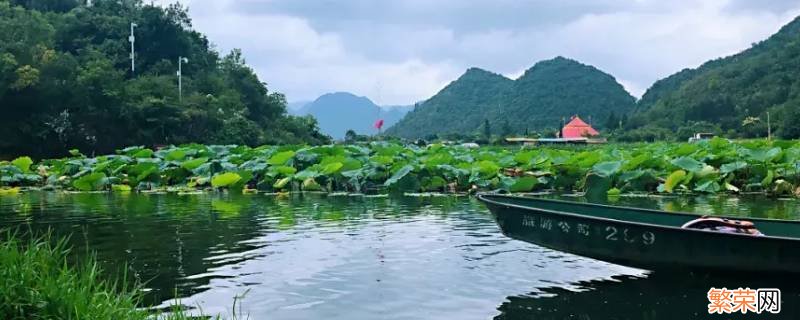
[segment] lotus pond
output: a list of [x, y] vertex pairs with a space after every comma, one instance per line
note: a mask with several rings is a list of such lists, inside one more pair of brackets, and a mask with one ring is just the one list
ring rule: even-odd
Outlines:
[[[471, 196], [390, 196], [332, 195], [310, 192], [274, 195], [225, 193], [178, 194], [174, 193], [74, 193], [47, 191], [26, 191], [18, 194], [0, 196], [0, 227], [19, 227], [37, 232], [50, 229], [58, 236], [69, 235], [74, 257], [94, 253], [110, 277], [124, 273], [145, 284], [146, 304], [157, 308], [171, 305], [173, 298], [206, 314], [238, 314], [254, 319], [584, 319], [693, 319], [706, 314], [706, 293], [711, 286], [777, 287], [783, 290], [783, 311], [778, 318], [797, 319], [800, 314], [800, 290], [785, 279], [748, 279], [663, 275], [614, 265], [542, 248], [503, 237], [487, 210]], [[793, 198], [775, 200], [760, 196], [714, 196], [691, 197], [623, 196], [605, 200], [619, 204], [673, 211], [800, 219], [800, 201]], [[240, 297], [241, 309], [231, 312], [231, 302]], [[588, 202], [585, 197], [542, 195]]]
[[593, 196], [615, 196], [621, 193], [684, 193], [705, 194], [728, 193], [758, 193], [780, 196], [795, 195], [800, 185], [800, 144], [795, 141], [772, 141], [760, 140], [736, 142], [716, 138], [698, 143], [665, 143], [571, 147], [546, 147], [531, 149], [490, 147], [473, 149], [435, 144], [423, 147], [382, 142], [360, 145], [298, 146], [265, 146], [261, 147], [188, 145], [166, 147], [156, 151], [142, 147], [131, 147], [110, 155], [88, 157], [73, 149], [69, 158], [35, 161], [27, 156], [0, 163], [0, 193], [16, 193], [22, 188], [89, 191], [194, 192], [200, 190], [224, 190], [234, 193], [304, 191], [342, 192], [374, 194], [379, 193], [426, 192], [463, 193], [478, 190], [503, 190], [511, 192], [526, 192], [546, 190], [581, 191]]

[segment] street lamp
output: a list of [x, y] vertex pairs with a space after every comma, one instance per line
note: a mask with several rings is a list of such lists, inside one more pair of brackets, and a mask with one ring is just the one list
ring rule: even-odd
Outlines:
[[178, 60], [178, 69], [177, 73], [178, 79], [179, 99], [182, 103], [182, 63], [188, 63], [188, 58], [180, 56]]
[[131, 45], [130, 60], [131, 58], [131, 72], [134, 73], [135, 71], [135, 59], [134, 42], [135, 44], [134, 28], [138, 27], [139, 26], [135, 23], [131, 23], [130, 26], [130, 35], [128, 39]]

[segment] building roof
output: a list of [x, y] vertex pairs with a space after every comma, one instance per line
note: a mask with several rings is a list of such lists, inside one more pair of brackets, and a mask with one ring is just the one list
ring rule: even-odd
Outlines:
[[562, 138], [581, 138], [587, 136], [592, 136], [599, 135], [599, 132], [586, 123], [577, 116], [574, 116], [570, 122], [562, 129]]

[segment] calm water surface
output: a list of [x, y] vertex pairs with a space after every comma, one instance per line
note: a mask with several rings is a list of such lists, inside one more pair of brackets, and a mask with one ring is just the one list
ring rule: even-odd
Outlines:
[[[128, 273], [147, 285], [147, 303], [165, 307], [177, 296], [184, 305], [201, 307], [204, 313], [230, 315], [235, 296], [240, 298], [236, 309], [253, 319], [719, 319], [708, 315], [706, 293], [710, 286], [782, 287], [785, 311], [778, 317], [761, 315], [756, 318], [799, 319], [800, 298], [797, 279], [742, 279], [727, 277], [655, 274], [554, 251], [506, 238], [499, 231], [486, 208], [471, 197], [395, 198], [311, 195], [274, 196], [262, 195], [181, 195], [28, 193], [18, 196], [0, 196], [0, 226], [22, 226], [36, 230], [52, 229], [57, 235], [71, 235], [76, 257], [94, 251], [107, 270], [118, 271], [128, 267]], [[615, 204], [680, 211], [800, 220], [800, 202], [793, 200], [712, 197], [706, 198], [621, 198]], [[586, 199], [569, 197], [578, 202]]]

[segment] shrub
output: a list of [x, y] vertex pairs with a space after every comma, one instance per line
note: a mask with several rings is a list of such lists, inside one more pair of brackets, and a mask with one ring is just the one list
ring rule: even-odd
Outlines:
[[19, 240], [17, 233], [9, 231], [0, 231], [0, 311], [0, 319], [14, 320], [19, 319], [55, 319], [138, 320], [153, 319], [172, 320], [191, 319], [178, 304], [172, 306], [173, 312], [168, 314], [154, 314], [138, 306], [141, 298], [139, 287], [126, 285], [124, 277], [119, 282], [106, 280], [102, 276], [102, 271], [93, 257], [86, 258], [74, 265], [68, 262], [69, 249], [66, 239], [54, 239], [49, 233], [26, 241]]

